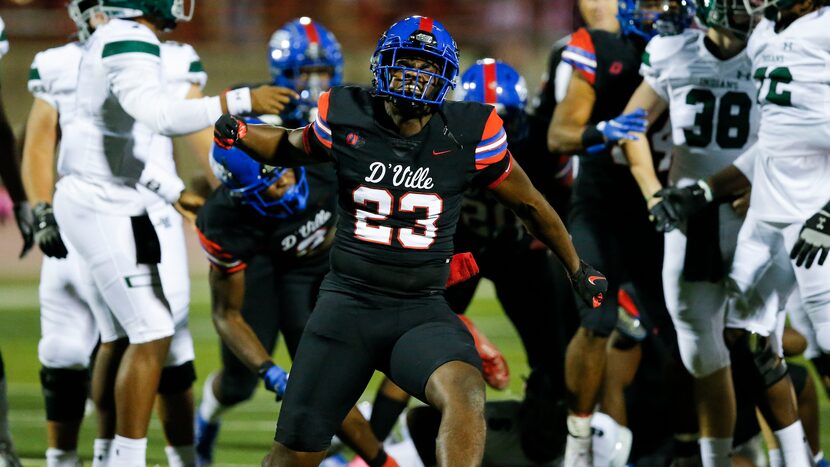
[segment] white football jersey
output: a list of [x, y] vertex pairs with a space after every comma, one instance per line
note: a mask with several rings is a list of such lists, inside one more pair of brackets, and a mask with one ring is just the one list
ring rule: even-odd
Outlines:
[[[83, 174], [83, 167], [78, 166], [84, 162], [81, 146], [84, 142], [81, 131], [77, 131], [71, 126], [76, 122], [77, 96], [79, 69], [84, 49], [82, 44], [75, 42], [41, 52], [36, 55], [30, 69], [28, 86], [33, 95], [53, 106], [59, 113], [59, 124], [62, 131], [58, 162], [58, 172], [61, 176], [74, 173]], [[160, 50], [163, 80], [174, 98], [184, 99], [192, 84], [203, 88], [207, 79], [199, 57], [191, 46], [170, 41], [160, 44]], [[169, 137], [154, 134], [144, 125], [136, 124], [134, 130], [134, 143], [135, 157], [145, 164], [144, 173], [151, 170], [153, 179], [163, 178], [163, 182], [177, 186], [184, 186], [176, 174], [172, 142]], [[154, 193], [144, 197], [146, 204], [161, 201]], [[143, 180], [148, 174], [142, 173]]]
[[796, 20], [782, 31], [776, 32], [772, 21], [764, 20], [756, 27], [749, 41], [747, 51], [752, 61], [761, 111], [761, 123], [753, 177], [751, 212], [758, 219], [771, 222], [803, 222], [830, 200], [830, 89], [830, 8], [824, 7]]
[[221, 114], [221, 105], [218, 97], [186, 100], [174, 94], [176, 87], [165, 82], [161, 57], [161, 44], [149, 28], [133, 21], [113, 19], [95, 31], [86, 43], [78, 71], [77, 112], [73, 127], [79, 138], [77, 152], [65, 159], [64, 166], [68, 176], [62, 179], [59, 186], [65, 190], [74, 190], [75, 198], [84, 202], [91, 208], [112, 212], [114, 205], [122, 215], [137, 215], [144, 212], [144, 203], [136, 187], [142, 176], [146, 158], [141, 152], [146, 145], [136, 139], [136, 128], [139, 123], [148, 127], [151, 132], [172, 135], [186, 134], [209, 127]]
[[765, 151], [772, 153], [777, 157], [786, 156], [827, 155], [830, 151], [830, 7], [824, 7], [796, 20], [781, 32], [775, 32], [775, 22], [764, 19], [760, 22], [749, 39], [747, 52], [752, 62], [754, 76], [758, 85], [758, 98], [762, 111], [762, 122], [759, 135], [759, 142]]
[[0, 16], [0, 60], [8, 52], [9, 48], [9, 43], [7, 37], [4, 22]]
[[641, 72], [645, 80], [669, 105], [673, 144], [669, 181], [673, 184], [682, 184], [714, 174], [731, 163], [755, 142], [760, 118], [755, 101], [755, 86], [752, 79], [752, 67], [748, 56], [743, 52], [727, 60], [718, 59], [704, 45], [705, 34], [702, 30], [688, 29], [681, 34], [674, 36], [656, 37], [649, 42], [643, 57]]

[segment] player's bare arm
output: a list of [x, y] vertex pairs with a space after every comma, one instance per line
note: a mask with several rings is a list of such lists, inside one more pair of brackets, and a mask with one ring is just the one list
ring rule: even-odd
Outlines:
[[595, 90], [589, 82], [578, 73], [574, 73], [569, 84], [566, 96], [557, 106], [547, 133], [547, 140], [548, 150], [555, 154], [570, 154], [583, 150], [582, 136], [588, 124], [596, 98]]
[[492, 191], [498, 199], [520, 217], [531, 234], [547, 245], [561, 260], [570, 274], [574, 274], [579, 269], [580, 263], [579, 258], [572, 243], [568, 232], [559, 216], [542, 195], [532, 184], [526, 173], [514, 160], [514, 166], [509, 176]]
[[222, 340], [246, 366], [254, 372], [258, 371], [263, 365], [271, 361], [271, 357], [262, 345], [253, 330], [243, 318], [241, 313], [245, 290], [245, 270], [234, 272], [224, 272], [211, 268], [209, 275], [212, 300], [212, 320], [216, 329]]
[[29, 137], [24, 139], [22, 165], [22, 177], [27, 197], [34, 204], [43, 202], [51, 204], [55, 184], [54, 175], [55, 153], [57, 142], [58, 109], [41, 99], [35, 98], [27, 120], [26, 133]]
[[730, 196], [741, 195], [750, 189], [751, 185], [750, 181], [743, 172], [734, 165], [730, 165], [719, 172], [706, 179], [706, 182], [710, 188], [714, 199], [725, 198]]
[[[204, 178], [207, 184], [212, 188], [218, 187], [220, 183], [216, 178], [210, 166], [209, 160], [210, 151], [212, 140], [212, 128], [208, 127], [204, 129], [186, 136], [182, 138], [190, 153], [196, 156]], [[198, 99], [204, 97], [200, 86], [196, 84], [191, 84], [185, 99]]]
[[[629, 162], [631, 171], [650, 207], [657, 203], [653, 196], [662, 187], [655, 170], [650, 145], [645, 133], [636, 133], [637, 139], [623, 141], [622, 147]], [[622, 114], [627, 114], [639, 108], [646, 110], [649, 127], [665, 111], [668, 105], [647, 82], [643, 81], [632, 96]]]
[[227, 149], [235, 145], [244, 151], [255, 160], [266, 164], [287, 167], [293, 167], [331, 161], [322, 151], [306, 150], [304, 139], [304, 131], [312, 131], [308, 127], [292, 129], [268, 125], [248, 125], [240, 119], [226, 114], [216, 121], [214, 132], [214, 140], [219, 146]]
[[35, 242], [48, 257], [66, 258], [67, 251], [59, 233], [58, 226], [54, 218], [51, 205], [55, 182], [54, 172], [55, 168], [55, 152], [58, 140], [58, 122], [59, 114], [56, 108], [40, 98], [35, 98], [27, 122], [24, 140], [21, 178], [28, 198], [34, 205], [33, 213], [35, 220], [33, 229]]
[[570, 235], [556, 212], [533, 185], [521, 167], [513, 161], [514, 166], [510, 174], [493, 191], [498, 200], [512, 210], [521, 218], [530, 233], [547, 245], [560, 259], [565, 266], [577, 295], [589, 305], [595, 308], [601, 306], [608, 284], [604, 275], [580, 260], [570, 239]]

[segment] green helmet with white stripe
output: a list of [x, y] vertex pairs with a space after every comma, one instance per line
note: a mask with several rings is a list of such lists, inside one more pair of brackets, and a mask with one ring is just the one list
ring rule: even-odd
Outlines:
[[195, 0], [71, 0], [70, 5], [70, 15], [79, 27], [79, 31], [83, 28], [82, 23], [88, 28], [88, 22], [91, 17], [98, 12], [103, 12], [109, 18], [128, 18], [145, 17], [155, 23], [162, 30], [173, 30], [178, 22], [191, 20], [193, 15]]

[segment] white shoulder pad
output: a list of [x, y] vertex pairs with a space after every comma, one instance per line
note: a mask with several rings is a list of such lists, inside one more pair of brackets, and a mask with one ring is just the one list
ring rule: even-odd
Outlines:
[[76, 74], [83, 52], [77, 43], [73, 42], [66, 45], [45, 50], [36, 54], [29, 71], [28, 89], [34, 96], [51, 102], [51, 98], [43, 95], [58, 92], [54, 87], [56, 82], [69, 76]]
[[9, 43], [7, 37], [5, 28], [5, 24], [0, 16], [0, 59], [8, 52], [9, 48]]
[[654, 38], [649, 42], [643, 55], [641, 70], [648, 70], [654, 73], [659, 73], [664, 70], [676, 60], [678, 54], [691, 44], [693, 44], [698, 40], [703, 31], [688, 29], [681, 34], [670, 36], [658, 36]]
[[693, 46], [699, 39], [701, 31], [688, 29], [682, 33], [672, 36], [657, 36], [649, 42], [643, 54], [640, 72], [646, 82], [665, 100], [669, 100], [667, 84], [669, 69], [683, 59], [679, 55], [683, 52], [687, 52], [689, 46]]
[[194, 48], [188, 44], [180, 43], [172, 41], [166, 41], [162, 43], [162, 61], [166, 79], [171, 84], [179, 83], [194, 84], [203, 89], [207, 80], [207, 76], [200, 59]]

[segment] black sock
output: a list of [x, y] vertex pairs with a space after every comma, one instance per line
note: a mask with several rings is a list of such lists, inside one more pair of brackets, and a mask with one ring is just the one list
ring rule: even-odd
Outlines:
[[407, 405], [406, 401], [403, 402], [390, 398], [381, 392], [379, 392], [373, 405], [371, 417], [369, 422], [373, 432], [379, 441], [383, 442], [387, 438], [402, 412], [403, 412]]
[[381, 467], [385, 464], [388, 459], [388, 457], [382, 447], [378, 453], [376, 457], [367, 463], [369, 467]]

